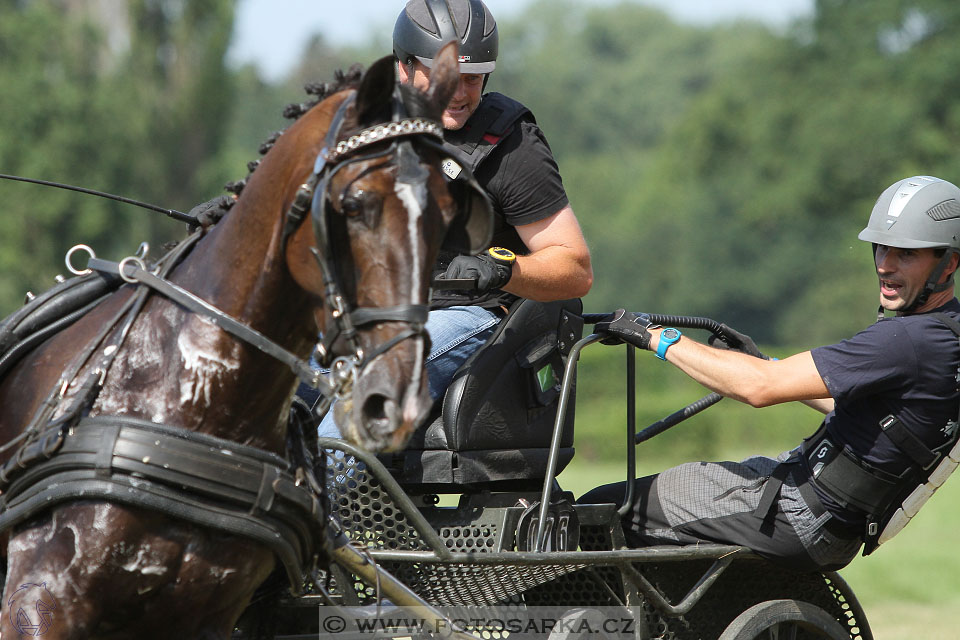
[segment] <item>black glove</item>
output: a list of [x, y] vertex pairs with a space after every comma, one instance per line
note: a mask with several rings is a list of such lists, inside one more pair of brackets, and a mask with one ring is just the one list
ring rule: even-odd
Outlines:
[[720, 326], [723, 334], [722, 338], [712, 334], [708, 340], [708, 344], [716, 348], [727, 350], [727, 349], [736, 351], [762, 359], [768, 360], [771, 358], [760, 351], [752, 338], [733, 329], [722, 323]]
[[511, 278], [513, 265], [516, 259], [512, 252], [499, 248], [492, 248], [476, 256], [457, 256], [451, 261], [444, 274], [444, 279], [477, 279], [476, 291], [482, 293], [505, 286]]
[[211, 227], [217, 222], [232, 208], [236, 201], [234, 197], [229, 195], [220, 195], [206, 202], [200, 204], [194, 207], [189, 211], [189, 215], [195, 218], [197, 224], [205, 228]]
[[623, 309], [617, 309], [611, 321], [596, 323], [594, 333], [605, 333], [612, 337], [600, 341], [604, 344], [617, 344], [625, 342], [642, 349], [647, 349], [651, 339], [650, 329], [656, 329], [661, 327], [652, 322], [649, 315], [645, 313], [638, 314], [627, 312]]

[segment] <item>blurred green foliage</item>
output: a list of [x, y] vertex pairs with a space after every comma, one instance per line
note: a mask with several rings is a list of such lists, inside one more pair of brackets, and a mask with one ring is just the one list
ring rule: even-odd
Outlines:
[[[819, 0], [812, 16], [779, 31], [749, 21], [703, 26], [678, 25], [661, 11], [634, 3], [589, 8], [570, 0], [538, 0], [516, 18], [501, 19], [501, 59], [487, 89], [505, 92], [531, 106], [554, 149], [571, 199], [592, 249], [596, 282], [585, 302], [588, 312], [626, 308], [716, 318], [752, 335], [766, 351], [799, 349], [844, 338], [871, 321], [877, 294], [868, 247], [855, 239], [878, 193], [896, 178], [925, 173], [960, 181], [960, 156], [954, 152], [960, 133], [960, 51], [951, 36], [960, 26], [960, 6], [949, 0]], [[316, 36], [287, 80], [270, 85], [251, 67], [231, 69], [223, 61], [234, 21], [231, 0], [185, 3], [166, 0], [131, 0], [121, 16], [104, 17], [92, 3], [0, 1], [0, 171], [101, 189], [183, 211], [220, 193], [225, 181], [243, 178], [263, 139], [284, 126], [283, 105], [304, 100], [303, 83], [332, 80], [333, 72], [389, 54], [376, 46], [337, 47]], [[144, 240], [155, 243], [182, 236], [182, 226], [148, 212], [108, 201], [47, 188], [0, 181], [0, 312], [13, 311], [27, 290], [47, 289], [72, 243], [88, 243], [101, 255], [119, 260]], [[804, 409], [748, 410], [726, 401], [687, 424], [674, 446], [693, 456], [707, 455], [732, 421], [746, 440], [781, 447], [785, 441], [766, 440], [773, 422], [792, 434], [809, 431], [817, 420]], [[580, 423], [598, 433], [623, 420], [604, 393], [622, 385], [609, 349], [585, 355]], [[644, 372], [642, 422], [662, 417], [699, 393], [695, 385], [663, 367]], [[599, 456], [612, 455], [608, 438], [596, 438], [580, 448]]]
[[[96, 13], [96, 5], [61, 2], [4, 2], [0, 6], [0, 172], [99, 189], [171, 208], [189, 208], [230, 177], [215, 165], [224, 143], [235, 78], [223, 64], [232, 29], [233, 1], [209, 0], [198, 4], [134, 0], [122, 6], [123, 12], [110, 17]], [[82, 241], [105, 257], [121, 258], [132, 253], [141, 241], [160, 242], [182, 236], [183, 229], [158, 215], [106, 200], [50, 188], [0, 180], [0, 309], [12, 311], [28, 290], [43, 290], [52, 285], [54, 273], [63, 272], [63, 256], [69, 247]]]
[[[820, 0], [813, 15], [780, 32], [750, 21], [701, 26], [679, 25], [659, 10], [633, 3], [589, 8], [569, 0], [539, 0], [518, 17], [501, 20], [501, 60], [488, 88], [509, 94], [531, 106], [555, 150], [573, 204], [593, 250], [596, 285], [585, 301], [589, 311], [619, 307], [718, 318], [769, 344], [809, 345], [842, 339], [870, 320], [876, 295], [868, 248], [855, 239], [878, 192], [897, 178], [919, 173], [958, 179], [960, 160], [955, 152], [960, 122], [960, 51], [949, 36], [960, 23], [960, 6], [947, 0]], [[369, 63], [388, 52], [374, 46], [336, 47], [317, 35], [285, 82], [267, 84], [253, 67], [230, 69], [223, 63], [234, 16], [230, 0], [196, 3], [132, 0], [121, 19], [104, 19], [87, 3], [56, 1], [0, 3], [0, 171], [108, 190], [183, 211], [217, 194], [227, 180], [242, 178], [262, 139], [284, 125], [282, 106], [306, 98], [299, 88], [307, 81], [330, 80], [335, 69]], [[85, 242], [112, 258], [127, 254], [140, 240], [163, 241], [183, 233], [173, 222], [122, 205], [50, 189], [0, 182], [0, 310], [13, 310], [27, 289], [46, 288], [71, 243]]]

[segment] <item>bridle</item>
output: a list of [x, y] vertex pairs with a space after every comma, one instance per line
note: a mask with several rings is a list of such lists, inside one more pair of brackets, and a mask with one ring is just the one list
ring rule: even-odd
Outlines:
[[[98, 259], [89, 247], [78, 245], [67, 254], [67, 268], [76, 275], [83, 275], [93, 270], [120, 276], [124, 281], [154, 290], [189, 310], [205, 316], [225, 331], [288, 366], [306, 385], [319, 390], [321, 397], [314, 411], [324, 413], [333, 400], [350, 395], [354, 381], [370, 362], [404, 340], [424, 335], [429, 306], [425, 304], [410, 304], [385, 307], [352, 307], [343, 294], [333, 255], [329, 229], [332, 208], [328, 191], [329, 182], [340, 170], [352, 164], [395, 154], [399, 156], [397, 182], [408, 181], [412, 186], [423, 185], [430, 174], [419, 169], [418, 157], [409, 138], [417, 137], [420, 144], [444, 154], [441, 125], [433, 120], [402, 115], [402, 100], [395, 93], [393, 121], [364, 129], [342, 141], [337, 139], [353, 97], [347, 98], [339, 108], [328, 131], [325, 145], [316, 158], [311, 176], [299, 189], [285, 218], [282, 234], [283, 248], [310, 212], [317, 247], [310, 248], [322, 272], [324, 284], [324, 301], [334, 321], [315, 348], [312, 360], [331, 371], [331, 376], [323, 376], [318, 369], [268, 338], [167, 279], [159, 268], [149, 269], [140, 255], [124, 259], [119, 264]], [[407, 329], [366, 353], [359, 344], [357, 328], [380, 322], [401, 322], [410, 325]], [[125, 329], [105, 351], [91, 378], [96, 379], [74, 404], [79, 412], [93, 400], [126, 334]], [[177, 263], [203, 233], [201, 229], [177, 250], [178, 257], [166, 261], [168, 269]], [[70, 256], [80, 248], [90, 254], [86, 269], [73, 267]], [[90, 357], [105, 338], [105, 334], [93, 342], [79, 358], [77, 368]], [[342, 338], [350, 347], [345, 355], [334, 357], [333, 343]], [[143, 301], [142, 295], [137, 305], [123, 311], [116, 321], [126, 313], [128, 324], [135, 318]], [[384, 149], [356, 156], [359, 151], [386, 141], [392, 143]], [[479, 190], [471, 175], [468, 184]], [[38, 416], [36, 424], [45, 422]]]
[[[397, 181], [409, 181], [412, 187], [424, 186], [429, 174], [415, 170], [419, 159], [410, 139], [417, 136], [420, 143], [444, 153], [442, 146], [443, 128], [438, 122], [420, 117], [406, 117], [398, 88], [394, 93], [394, 112], [392, 121], [367, 128], [343, 140], [337, 141], [348, 109], [354, 100], [352, 96], [343, 101], [332, 120], [324, 146], [317, 156], [311, 176], [299, 189], [286, 216], [283, 237], [284, 247], [289, 237], [300, 227], [310, 211], [316, 246], [311, 251], [321, 270], [324, 286], [323, 300], [334, 322], [332, 326], [327, 326], [314, 351], [313, 359], [322, 366], [330, 369], [336, 397], [348, 393], [353, 381], [369, 363], [406, 339], [423, 335], [429, 309], [428, 304], [408, 304], [385, 307], [357, 307], [350, 304], [344, 295], [336, 265], [330, 235], [331, 217], [338, 214], [331, 203], [328, 187], [334, 176], [352, 164], [397, 154], [399, 166]], [[380, 322], [400, 322], [409, 325], [406, 329], [366, 353], [359, 344], [357, 328]], [[334, 357], [334, 342], [344, 340], [350, 349], [345, 356]], [[369, 153], [358, 153], [388, 140], [391, 145]]]

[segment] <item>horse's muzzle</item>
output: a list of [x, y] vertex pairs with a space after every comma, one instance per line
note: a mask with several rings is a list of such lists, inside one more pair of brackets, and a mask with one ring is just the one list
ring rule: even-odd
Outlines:
[[[396, 451], [403, 448], [416, 428], [429, 413], [432, 403], [429, 392], [426, 373], [423, 364], [423, 338], [413, 338], [378, 358], [374, 366], [365, 367], [354, 384], [352, 398], [348, 401], [337, 402], [334, 407], [336, 421], [345, 437], [362, 448], [376, 452]], [[419, 362], [418, 366], [410, 367], [409, 363], [416, 358]]]

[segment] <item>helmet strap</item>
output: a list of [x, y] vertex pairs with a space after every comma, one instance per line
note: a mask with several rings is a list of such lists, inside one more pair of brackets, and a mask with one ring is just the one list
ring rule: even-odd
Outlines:
[[941, 292], [953, 288], [954, 284], [952, 272], [944, 283], [938, 282], [945, 269], [949, 265], [954, 251], [947, 250], [942, 257], [931, 273], [922, 291], [918, 294], [916, 298], [907, 308], [903, 310], [903, 313], [912, 313], [917, 308], [925, 304], [931, 294]]

